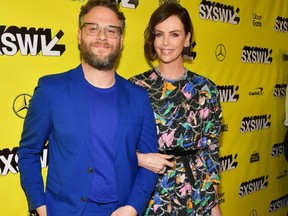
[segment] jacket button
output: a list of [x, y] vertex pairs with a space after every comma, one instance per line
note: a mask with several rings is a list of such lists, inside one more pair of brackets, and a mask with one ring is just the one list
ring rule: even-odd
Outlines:
[[93, 173], [93, 168], [88, 168], [88, 173]]
[[79, 199], [83, 202], [86, 202], [86, 198], [85, 197], [81, 197], [81, 199]]

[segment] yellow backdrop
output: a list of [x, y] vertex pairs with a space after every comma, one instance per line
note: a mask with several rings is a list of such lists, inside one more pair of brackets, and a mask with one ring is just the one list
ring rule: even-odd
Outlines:
[[[230, 216], [269, 215], [286, 216], [288, 206], [288, 164], [284, 157], [283, 150], [284, 146], [283, 142], [286, 129], [283, 124], [285, 91], [287, 86], [288, 60], [288, 0], [273, 1], [227, 0], [210, 1], [206, 0], [178, 0], [177, 2], [186, 7], [191, 14], [195, 30], [195, 42], [193, 51], [189, 59], [185, 64], [188, 69], [212, 79], [218, 86], [222, 102], [224, 119], [221, 138], [221, 177], [222, 181], [220, 195], [221, 207], [224, 215]], [[64, 71], [79, 64], [79, 55], [77, 47], [77, 22], [80, 6], [87, 1], [77, 0], [36, 0], [25, 1], [17, 0], [13, 1], [2, 1], [0, 9], [0, 60], [1, 64], [0, 77], [0, 182], [0, 215], [27, 216], [27, 203], [19, 182], [16, 152], [22, 129], [23, 122], [31, 96], [38, 79], [42, 75]], [[143, 32], [150, 15], [159, 4], [170, 0], [122, 0], [120, 6], [127, 19], [127, 26], [125, 34], [125, 46], [117, 72], [127, 78], [150, 68], [143, 55]], [[43, 167], [47, 165], [46, 150], [43, 159]], [[42, 168], [44, 175], [47, 168]]]

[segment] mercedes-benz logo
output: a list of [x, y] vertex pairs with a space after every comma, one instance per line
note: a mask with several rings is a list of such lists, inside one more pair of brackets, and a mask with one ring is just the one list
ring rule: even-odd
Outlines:
[[217, 60], [221, 62], [225, 59], [226, 55], [226, 49], [224, 45], [222, 44], [218, 44], [215, 51], [215, 55]]
[[250, 216], [257, 216], [258, 214], [256, 210], [254, 209], [252, 210], [251, 211], [249, 215]]
[[24, 119], [26, 115], [29, 106], [29, 102], [31, 98], [31, 95], [27, 94], [20, 94], [14, 99], [13, 106], [13, 110], [16, 115], [20, 118]]

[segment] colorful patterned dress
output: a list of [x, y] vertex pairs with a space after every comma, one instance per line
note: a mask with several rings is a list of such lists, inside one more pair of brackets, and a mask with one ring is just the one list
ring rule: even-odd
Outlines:
[[[144, 73], [131, 78], [129, 80], [147, 89], [154, 110], [158, 133], [158, 144], [160, 152], [165, 152], [168, 150], [194, 151], [193, 155], [181, 156], [176, 156], [172, 159], [175, 164], [174, 168], [168, 168], [164, 174], [160, 175], [152, 197], [146, 208], [145, 215], [170, 216], [182, 216], [211, 215], [211, 209], [216, 205], [217, 201], [213, 184], [219, 184], [219, 136], [221, 128], [222, 112], [216, 85], [211, 80], [190, 71], [186, 72], [182, 79], [176, 80], [167, 80], [162, 77], [156, 67], [155, 68]], [[183, 157], [189, 162], [188, 167], [184, 163]]]

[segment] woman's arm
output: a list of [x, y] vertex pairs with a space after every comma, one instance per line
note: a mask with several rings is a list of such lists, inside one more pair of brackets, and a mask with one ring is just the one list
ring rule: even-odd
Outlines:
[[[212, 208], [211, 212], [211, 216], [222, 216], [222, 212], [218, 203], [217, 204], [217, 205]], [[213, 185], [215, 190], [215, 194], [218, 198], [218, 185], [216, 184]]]

